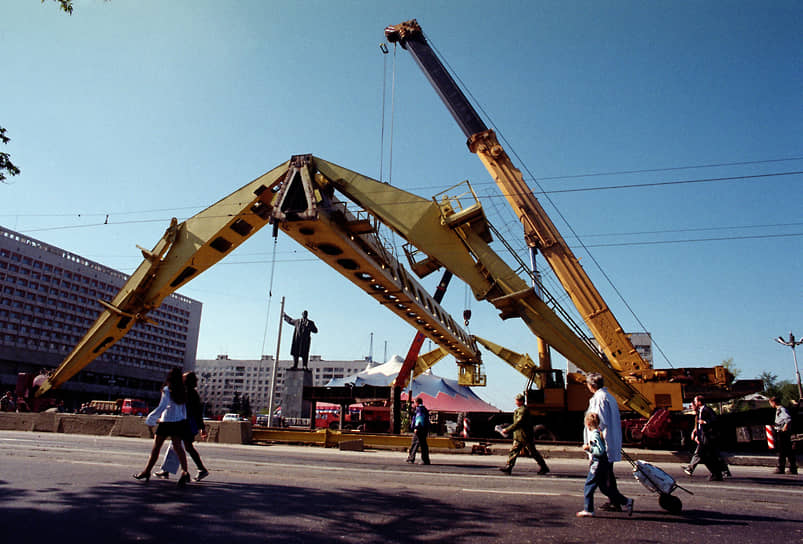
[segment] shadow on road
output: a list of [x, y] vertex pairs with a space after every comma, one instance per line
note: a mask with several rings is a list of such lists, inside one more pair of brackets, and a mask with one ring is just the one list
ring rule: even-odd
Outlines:
[[759, 522], [772, 523], [776, 522], [787, 521], [786, 519], [773, 516], [759, 515], [748, 515], [740, 512], [731, 514], [727, 513], [694, 509], [692, 510], [684, 510], [681, 514], [675, 515], [663, 512], [661, 515], [641, 514], [633, 514], [640, 521], [653, 521], [668, 525], [680, 524], [684, 525], [707, 526], [724, 525], [729, 527], [740, 526], [748, 526], [752, 523]]
[[[125, 481], [102, 485], [78, 492], [69, 490], [69, 483], [58, 484], [50, 489], [22, 491], [8, 487], [8, 483], [0, 482], [0, 493], [17, 499], [0, 502], [0, 520], [4, 520], [3, 540], [9, 542], [57, 542], [64, 544], [92, 542], [231, 543], [269, 542], [273, 543], [372, 542], [458, 542], [491, 541], [494, 535], [489, 528], [505, 519], [479, 509], [462, 508], [429, 498], [422, 492], [403, 491], [391, 494], [364, 487], [328, 492], [301, 486], [203, 482], [177, 490], [174, 482], [154, 481], [147, 483]], [[561, 517], [543, 507], [527, 516], [526, 524], [533, 529], [564, 527]]]

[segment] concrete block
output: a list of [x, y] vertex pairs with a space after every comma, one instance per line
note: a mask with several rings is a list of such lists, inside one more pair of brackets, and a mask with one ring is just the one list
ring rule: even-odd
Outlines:
[[92, 415], [64, 414], [59, 416], [60, 421], [56, 432], [72, 434], [103, 435], [110, 435], [119, 417], [114, 416]]
[[0, 412], [0, 430], [32, 431], [35, 423], [37, 414], [31, 413]]
[[[206, 430], [207, 434], [206, 442], [219, 442], [219, 436], [220, 426], [221, 422], [217, 421], [205, 421]], [[198, 441], [202, 441], [199, 434], [195, 437]]]
[[251, 423], [248, 421], [227, 421], [225, 422], [220, 422], [218, 437], [218, 442], [232, 444], [247, 444], [251, 442]]
[[136, 437], [145, 438], [151, 438], [151, 432], [145, 423], [145, 418], [134, 416], [120, 416], [116, 421], [110, 432], [112, 436]]
[[54, 413], [43, 412], [35, 414], [34, 424], [32, 430], [38, 432], [58, 432], [59, 427], [58, 414]]
[[364, 445], [362, 439], [358, 439], [356, 440], [351, 440], [341, 441], [339, 444], [339, 449], [342, 451], [364, 451]]

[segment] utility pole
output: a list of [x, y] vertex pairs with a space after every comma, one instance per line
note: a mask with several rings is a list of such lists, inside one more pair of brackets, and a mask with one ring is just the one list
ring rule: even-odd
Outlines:
[[799, 345], [803, 344], [803, 339], [796, 341], [795, 337], [791, 331], [787, 342], [780, 336], [775, 339], [778, 343], [791, 347], [792, 350], [796, 376], [798, 393], [798, 398], [803, 400], [803, 387], [801, 387], [801, 378], [798, 367], [796, 356], [795, 347]]
[[274, 396], [276, 388], [276, 382], [277, 370], [279, 362], [281, 339], [282, 327], [284, 314], [285, 298], [283, 295], [281, 302], [281, 311], [279, 321], [279, 326], [275, 359], [272, 371], [271, 384], [271, 388], [269, 398], [269, 426], [273, 426], [274, 408]]

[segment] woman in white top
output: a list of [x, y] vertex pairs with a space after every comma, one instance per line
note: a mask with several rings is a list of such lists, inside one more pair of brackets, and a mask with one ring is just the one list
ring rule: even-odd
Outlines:
[[182, 378], [182, 370], [175, 366], [168, 374], [159, 405], [146, 417], [146, 425], [152, 427], [158, 424], [155, 431], [154, 442], [146, 467], [141, 473], [132, 475], [135, 479], [149, 481], [152, 469], [159, 455], [161, 448], [167, 437], [170, 437], [173, 448], [178, 456], [182, 473], [177, 485], [183, 487], [190, 479], [188, 471], [186, 455], [182, 443], [189, 433], [186, 406], [186, 391]]

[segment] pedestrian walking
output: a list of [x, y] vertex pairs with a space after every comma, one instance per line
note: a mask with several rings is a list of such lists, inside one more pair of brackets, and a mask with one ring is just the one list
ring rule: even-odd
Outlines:
[[775, 438], [775, 446], [778, 453], [777, 467], [775, 471], [776, 474], [784, 474], [787, 461], [789, 465], [789, 474], [795, 475], [798, 473], [796, 457], [791, 440], [791, 436], [792, 418], [787, 409], [781, 404], [780, 400], [776, 395], [769, 399], [770, 404], [776, 411], [774, 422]]
[[178, 456], [182, 472], [181, 476], [178, 481], [178, 486], [183, 488], [190, 479], [188, 471], [186, 456], [182, 443], [188, 432], [186, 401], [187, 397], [180, 367], [174, 367], [168, 374], [163, 388], [159, 405], [146, 417], [146, 424], [150, 427], [156, 426], [153, 445], [145, 469], [138, 474], [133, 475], [134, 479], [149, 481], [152, 469], [156, 462], [163, 444], [167, 438], [171, 438], [171, 443]]
[[540, 468], [537, 474], [542, 475], [549, 473], [549, 469], [545, 461], [536, 448], [534, 442], [532, 418], [525, 404], [525, 398], [523, 394], [518, 394], [515, 398], [516, 408], [513, 415], [513, 423], [502, 431], [503, 436], [508, 436], [512, 431], [513, 435], [513, 443], [509, 453], [507, 463], [498, 469], [506, 474], [510, 475], [518, 457], [523, 453], [529, 453], [532, 458], [536, 461]]
[[[188, 372], [183, 374], [183, 380], [187, 395], [187, 418], [189, 431], [187, 437], [183, 439], [184, 448], [193, 460], [198, 470], [195, 480], [200, 481], [208, 476], [209, 472], [205, 467], [197, 450], [194, 445], [195, 436], [199, 433], [204, 440], [207, 436], [202, 414], [202, 407], [199, 395], [197, 391], [197, 375], [193, 372]], [[180, 465], [178, 456], [171, 443], [159, 472], [155, 472], [154, 476], [167, 479], [171, 473], [176, 474]]]
[[[697, 424], [697, 414], [696, 412], [694, 430], [692, 432], [692, 438], [695, 443], [695, 449], [689, 463], [681, 466], [683, 472], [691, 478], [693, 475], [696, 468], [701, 462], [703, 449], [699, 441], [695, 440]], [[718, 450], [718, 460], [722, 476], [728, 478], [733, 477], [726, 458]]]
[[599, 430], [600, 420], [598, 414], [590, 412], [585, 415], [584, 423], [588, 433], [588, 442], [583, 444], [582, 449], [588, 453], [590, 460], [588, 473], [584, 488], [584, 509], [576, 513], [576, 517], [594, 517], [594, 493], [597, 487], [606, 487], [608, 480], [609, 463], [607, 456], [607, 448], [603, 437]]
[[429, 429], [429, 414], [428, 410], [423, 403], [423, 399], [419, 397], [415, 399], [416, 406], [411, 425], [411, 429], [414, 433], [407, 460], [406, 461], [411, 464], [415, 462], [416, 453], [420, 447], [421, 450], [421, 457], [423, 464], [428, 465], [430, 464], [429, 450], [427, 440], [427, 436]]
[[[586, 413], [596, 413], [599, 418], [599, 430], [606, 444], [606, 452], [609, 463], [609, 468], [603, 491], [609, 498], [610, 502], [599, 506], [601, 510], [610, 511], [621, 511], [625, 509], [631, 516], [633, 511], [634, 499], [625, 497], [618, 489], [613, 465], [622, 458], [622, 439], [620, 414], [616, 400], [604, 386], [604, 380], [602, 375], [598, 373], [591, 373], [586, 376], [586, 386], [592, 394]], [[584, 427], [584, 443], [589, 443], [588, 429]]]
[[695, 411], [695, 422], [691, 437], [696, 443], [696, 448], [689, 465], [682, 465], [683, 471], [691, 477], [697, 465], [702, 462], [711, 473], [709, 479], [713, 481], [721, 481], [724, 473], [730, 477], [730, 471], [727, 464], [720, 455], [716, 427], [716, 415], [711, 408], [706, 405], [704, 397], [699, 395], [692, 400], [692, 406]]

